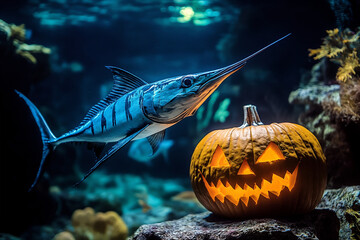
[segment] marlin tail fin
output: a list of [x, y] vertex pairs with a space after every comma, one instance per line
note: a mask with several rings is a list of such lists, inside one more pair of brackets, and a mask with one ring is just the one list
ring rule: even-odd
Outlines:
[[35, 121], [39, 128], [41, 135], [43, 146], [42, 158], [40, 164], [36, 177], [33, 183], [29, 189], [30, 192], [33, 188], [34, 188], [38, 181], [42, 173], [44, 164], [50, 152], [54, 151], [54, 147], [55, 146], [50, 143], [56, 138], [51, 131], [43, 117], [35, 105], [25, 96], [21, 93], [19, 91], [15, 90], [15, 91], [19, 96], [19, 97], [23, 99], [28, 106], [33, 116]]

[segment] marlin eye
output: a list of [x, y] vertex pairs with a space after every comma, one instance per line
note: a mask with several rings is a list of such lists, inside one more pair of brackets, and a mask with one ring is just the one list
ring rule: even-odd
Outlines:
[[184, 88], [187, 88], [191, 86], [193, 82], [193, 78], [191, 77], [184, 77], [182, 80], [181, 86]]

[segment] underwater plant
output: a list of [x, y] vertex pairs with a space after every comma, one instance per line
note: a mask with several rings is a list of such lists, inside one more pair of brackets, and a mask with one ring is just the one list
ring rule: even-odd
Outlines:
[[223, 123], [227, 120], [225, 119], [230, 115], [230, 111], [229, 113], [228, 108], [231, 102], [230, 98], [225, 98], [224, 100], [220, 102], [219, 106], [215, 113], [213, 118], [215, 122], [219, 121], [219, 122]]
[[128, 234], [128, 230], [126, 225], [122, 219], [117, 213], [113, 211], [109, 211], [105, 213], [99, 212], [95, 213], [93, 209], [89, 207], [83, 209], [79, 209], [74, 212], [72, 216], [72, 224], [74, 228], [75, 234], [76, 239], [93, 240], [125, 240]]
[[296, 213], [303, 213], [313, 210], [320, 201], [326, 186], [326, 161], [320, 145], [315, 136], [309, 131], [300, 125], [289, 123], [275, 123], [268, 125], [262, 125], [255, 106], [247, 104], [244, 108], [245, 117], [243, 126], [235, 128], [214, 131], [205, 136], [196, 147], [191, 159], [190, 173], [193, 189], [199, 201], [209, 210], [220, 216], [237, 218], [244, 217], [275, 216]]
[[[24, 24], [18, 25], [12, 24], [8, 24], [0, 19], [0, 35], [5, 35], [6, 41], [12, 45], [11, 47], [15, 52], [15, 54], [26, 60], [30, 63], [36, 65], [39, 57], [43, 57], [43, 55], [48, 56], [51, 52], [50, 48], [45, 47], [41, 45], [32, 44], [30, 45], [25, 43], [26, 37], [26, 30]], [[0, 39], [0, 46], [2, 43], [2, 39]]]
[[[228, 98], [226, 98], [219, 103], [219, 107], [215, 112], [215, 104], [218, 99], [220, 95], [220, 91], [215, 91], [210, 98], [208, 102], [206, 108], [205, 106], [201, 106], [198, 110], [196, 114], [196, 120], [197, 118], [196, 127], [197, 132], [199, 132], [210, 125], [210, 124], [212, 117], [215, 122], [220, 122], [222, 123], [226, 121], [226, 118], [231, 114], [228, 110], [231, 100]], [[206, 109], [206, 113], [204, 113], [205, 111], [205, 107]]]
[[343, 30], [345, 31], [340, 31], [337, 28], [333, 30], [327, 30], [328, 36], [324, 38], [323, 43], [320, 48], [316, 49], [309, 49], [309, 56], [313, 56], [314, 60], [318, 60], [325, 57], [329, 59], [340, 66], [337, 71], [336, 78], [339, 82], [345, 82], [355, 76], [360, 68], [359, 58], [360, 44], [359, 38], [360, 36], [360, 29], [359, 27], [357, 34], [348, 29]]
[[356, 240], [360, 238], [360, 213], [359, 209], [355, 210], [352, 208], [350, 208], [345, 211], [345, 217], [348, 222], [349, 222], [349, 226], [351, 230], [351, 234], [350, 239], [352, 240]]
[[203, 129], [207, 127], [210, 123], [211, 119], [213, 115], [214, 110], [214, 106], [220, 94], [218, 91], [215, 91], [210, 98], [206, 108], [206, 112], [204, 117], [205, 107], [203, 106], [201, 106], [198, 110], [196, 114], [197, 121], [196, 128], [197, 132], [199, 132]]
[[309, 49], [309, 56], [313, 56], [315, 60], [326, 58], [339, 66], [336, 75], [336, 80], [340, 86], [340, 103], [332, 101], [322, 101], [323, 109], [341, 121], [349, 122], [353, 121], [357, 122], [360, 121], [360, 75], [359, 77], [360, 69], [360, 26], [356, 33], [348, 29], [341, 31], [337, 29], [327, 31], [328, 36], [324, 38], [323, 43], [319, 49]]

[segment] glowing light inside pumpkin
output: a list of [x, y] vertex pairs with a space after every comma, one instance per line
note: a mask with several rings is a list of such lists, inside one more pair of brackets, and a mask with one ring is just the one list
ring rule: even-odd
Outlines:
[[255, 175], [255, 174], [251, 169], [248, 163], [247, 164], [247, 160], [245, 159], [242, 164], [238, 172], [238, 175]]
[[255, 164], [267, 162], [272, 162], [280, 160], [285, 160], [285, 158], [278, 146], [274, 143], [272, 142], [271, 141], [265, 150], [257, 160], [255, 163]]
[[234, 189], [226, 180], [225, 187], [222, 182], [223, 181], [218, 180], [216, 187], [213, 183], [209, 184], [203, 175], [201, 174], [207, 190], [213, 201], [217, 198], [223, 203], [224, 203], [225, 198], [237, 206], [241, 200], [247, 207], [250, 198], [257, 204], [260, 196], [262, 196], [269, 199], [269, 193], [279, 196], [282, 190], [286, 188], [291, 192], [295, 185], [298, 171], [299, 163], [293, 172], [286, 171], [284, 178], [281, 177], [275, 174], [272, 175], [272, 179], [270, 182], [262, 178], [261, 186], [260, 187], [255, 184], [253, 189], [245, 183], [244, 188], [241, 188], [237, 183]]
[[213, 156], [212, 161], [211, 160], [210, 166], [215, 167], [229, 167], [230, 165], [225, 156], [223, 151], [219, 145], [218, 145]]

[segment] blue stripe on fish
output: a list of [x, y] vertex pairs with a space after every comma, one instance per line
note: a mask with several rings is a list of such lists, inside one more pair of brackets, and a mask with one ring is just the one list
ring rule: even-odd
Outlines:
[[94, 135], [94, 125], [92, 119], [91, 122], [90, 126], [92, 135]]
[[104, 128], [106, 129], [106, 119], [104, 115], [104, 111], [102, 111], [101, 120], [101, 130], [103, 134]]
[[127, 121], [132, 120], [132, 116], [129, 110], [130, 106], [131, 106], [131, 102], [129, 98], [132, 95], [130, 94], [126, 96], [125, 103], [125, 109], [126, 117]]
[[115, 126], [116, 126], [116, 113], [115, 106], [116, 102], [115, 101], [112, 107], [112, 125]]

